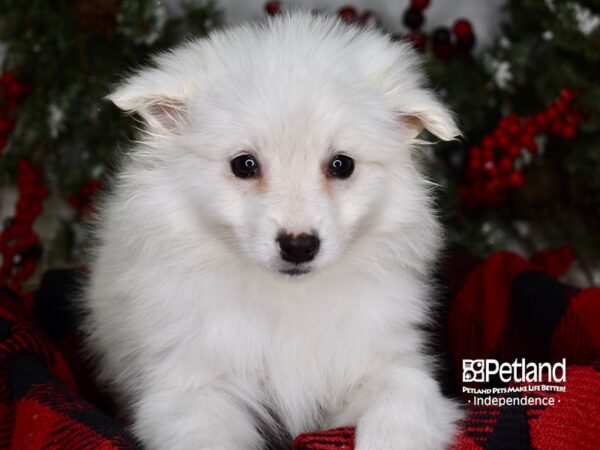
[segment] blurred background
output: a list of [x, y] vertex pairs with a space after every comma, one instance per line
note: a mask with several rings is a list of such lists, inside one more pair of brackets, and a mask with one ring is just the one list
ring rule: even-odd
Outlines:
[[394, 40], [407, 40], [421, 52], [433, 86], [455, 110], [464, 136], [460, 141], [428, 148], [425, 155], [431, 178], [440, 184], [437, 201], [448, 230], [449, 243], [483, 257], [497, 250], [517, 251], [539, 267], [580, 287], [600, 283], [600, 3], [596, 0], [569, 1], [553, 0], [453, 0], [305, 1], [217, 0], [213, 1], [99, 0], [0, 0], [0, 285], [22, 293], [35, 286], [41, 273], [50, 267], [83, 266], [90, 238], [85, 225], [93, 216], [98, 193], [110, 186], [110, 175], [118, 165], [119, 157], [136, 133], [136, 117], [125, 117], [103, 98], [124, 74], [149, 61], [149, 56], [184, 39], [204, 36], [214, 28], [301, 8], [336, 15], [359, 26], [378, 26]]

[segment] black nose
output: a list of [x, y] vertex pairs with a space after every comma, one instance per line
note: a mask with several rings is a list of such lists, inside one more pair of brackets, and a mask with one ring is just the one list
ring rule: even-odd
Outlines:
[[277, 240], [280, 246], [282, 258], [287, 261], [298, 264], [310, 261], [315, 257], [319, 249], [320, 241], [316, 235], [303, 233], [298, 235], [294, 235], [283, 232], [278, 236]]

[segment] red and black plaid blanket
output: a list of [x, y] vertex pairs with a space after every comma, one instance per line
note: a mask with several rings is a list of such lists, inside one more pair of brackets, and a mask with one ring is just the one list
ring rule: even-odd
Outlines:
[[[445, 387], [449, 394], [463, 397], [466, 407], [466, 415], [453, 449], [543, 449], [600, 448], [600, 288], [579, 290], [561, 283], [553, 276], [560, 272], [548, 257], [533, 263], [511, 253], [499, 253], [482, 262], [465, 254], [457, 253], [448, 259], [442, 281], [446, 291], [439, 338], [441, 355], [446, 355]], [[27, 449], [121, 449], [140, 448], [133, 438], [115, 419], [110, 401], [98, 394], [90, 382], [89, 371], [78, 351], [80, 341], [77, 329], [77, 317], [70, 305], [77, 274], [72, 271], [53, 271], [47, 273], [38, 291], [30, 298], [19, 298], [7, 290], [0, 290], [0, 448]], [[510, 362], [523, 357], [528, 361], [551, 362], [566, 359], [568, 366], [564, 389], [556, 392], [515, 390], [512, 396], [551, 396], [556, 400], [554, 406], [474, 406], [469, 397], [461, 392], [462, 360], [489, 358]], [[353, 449], [354, 429], [338, 429], [302, 434], [293, 443], [294, 450]]]

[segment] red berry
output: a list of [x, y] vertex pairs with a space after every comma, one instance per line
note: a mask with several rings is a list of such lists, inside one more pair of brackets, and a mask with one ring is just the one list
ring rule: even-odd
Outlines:
[[496, 138], [498, 145], [499, 146], [503, 148], [507, 147], [509, 144], [509, 137], [503, 132], [498, 132], [496, 136]]
[[342, 7], [339, 11], [339, 15], [342, 20], [346, 22], [352, 22], [356, 20], [358, 16], [357, 10], [354, 7], [350, 6], [344, 6], [346, 7]]
[[35, 193], [35, 186], [31, 185], [33, 184], [27, 184], [29, 185], [24, 185], [22, 189], [20, 189], [20, 192], [23, 197], [28, 197], [33, 196], [31, 195]]
[[268, 15], [272, 16], [276, 15], [280, 13], [282, 8], [281, 6], [281, 2], [277, 1], [270, 1], [265, 4], [265, 11], [266, 11]]
[[436, 57], [445, 62], [447, 62], [453, 57], [454, 53], [454, 48], [451, 44], [433, 43], [432, 50]]
[[485, 168], [489, 178], [494, 179], [498, 178], [499, 174], [499, 170], [497, 166], [490, 162], [487, 162]]
[[513, 187], [517, 187], [521, 186], [524, 182], [525, 181], [524, 177], [522, 173], [518, 171], [515, 171], [510, 174], [510, 183]]
[[11, 99], [14, 100], [19, 99], [23, 95], [25, 94], [25, 90], [24, 86], [18, 83], [14, 83], [10, 85], [9, 85], [5, 91], [5, 95], [7, 99]]
[[3, 73], [1, 78], [0, 79], [0, 83], [9, 85], [15, 82], [16, 78], [14, 74], [15, 73], [9, 72], [11, 71], [7, 71]]
[[551, 121], [552, 121], [559, 117], [559, 111], [556, 105], [551, 105], [546, 111], [546, 116], [550, 122]]
[[14, 121], [11, 119], [6, 119], [6, 118], [0, 120], [0, 133], [4, 134], [9, 132], [10, 131], [14, 128]]
[[485, 147], [483, 150], [482, 156], [484, 161], [492, 161], [494, 157], [494, 153], [492, 148]]
[[512, 160], [511, 159], [507, 157], [503, 157], [500, 162], [500, 169], [503, 171], [508, 172], [512, 170], [513, 166]]
[[495, 147], [496, 143], [494, 139], [490, 136], [487, 136], [483, 138], [482, 143], [483, 147], [487, 149], [491, 149]]
[[522, 143], [523, 147], [524, 147], [532, 152], [538, 151], [537, 150], [537, 144], [535, 141], [534, 136], [530, 134], [525, 134], [522, 139]]
[[429, 5], [429, 0], [411, 0], [411, 7], [417, 9], [422, 10], [426, 9]]
[[512, 145], [508, 147], [508, 154], [511, 158], [515, 158], [521, 155], [521, 147], [518, 145]]
[[477, 159], [471, 159], [469, 163], [469, 168], [473, 171], [480, 171], [482, 167], [482, 165], [481, 160]]
[[17, 214], [21, 213], [29, 209], [29, 205], [27, 201], [22, 197], [17, 201], [16, 208], [16, 210]]
[[570, 102], [575, 98], [575, 94], [572, 90], [568, 88], [565, 88], [561, 90], [560, 94], [560, 98], [566, 102]]
[[571, 139], [575, 136], [576, 132], [576, 128], [572, 124], [568, 124], [564, 127], [562, 135], [567, 139]]
[[537, 127], [536, 126], [532, 121], [528, 121], [523, 128], [524, 134], [532, 136], [535, 136], [539, 132]]
[[416, 32], [412, 32], [408, 35], [408, 39], [412, 44], [418, 51], [424, 51], [426, 47], [427, 41], [427, 37], [424, 33]]
[[509, 134], [514, 136], [515, 135], [519, 134], [521, 130], [521, 127], [519, 123], [510, 123], [507, 127], [507, 131]]
[[560, 115], [564, 114], [568, 109], [569, 108], [567, 103], [566, 103], [562, 98], [560, 99], [554, 103], [554, 106]]
[[471, 23], [465, 19], [460, 19], [455, 22], [453, 27], [453, 31], [457, 39], [467, 39], [473, 36], [473, 31]]
[[470, 154], [471, 158], [481, 158], [482, 154], [481, 148], [480, 148], [476, 146], [470, 148]]
[[32, 167], [32, 165], [29, 161], [25, 159], [21, 159], [18, 163], [18, 168], [20, 172], [25, 172], [29, 171]]

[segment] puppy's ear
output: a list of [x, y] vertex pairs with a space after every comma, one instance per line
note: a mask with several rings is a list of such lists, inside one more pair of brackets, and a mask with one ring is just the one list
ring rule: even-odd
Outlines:
[[147, 124], [152, 131], [162, 134], [175, 133], [185, 121], [187, 116], [186, 97], [179, 81], [158, 69], [149, 69], [141, 72], [124, 81], [113, 93], [107, 96], [116, 106], [127, 113], [138, 114]]
[[414, 140], [424, 128], [437, 137], [445, 141], [451, 140], [461, 135], [452, 114], [441, 102], [433, 92], [425, 87], [424, 79], [421, 75], [420, 59], [414, 50], [406, 43], [390, 43], [388, 47], [381, 53], [380, 64], [376, 78], [380, 87], [399, 117], [401, 126], [404, 134], [408, 140]]
[[423, 88], [417, 88], [411, 92], [406, 101], [401, 101], [397, 108], [404, 136], [409, 140], [416, 139], [419, 134], [425, 129], [435, 136], [444, 141], [448, 141], [460, 136], [460, 132], [458, 128], [451, 112], [437, 99], [433, 93]]

